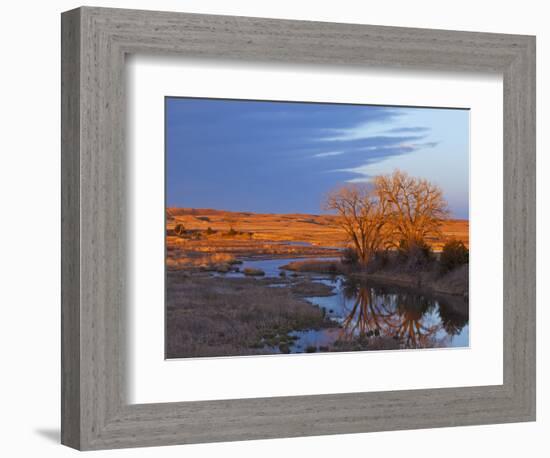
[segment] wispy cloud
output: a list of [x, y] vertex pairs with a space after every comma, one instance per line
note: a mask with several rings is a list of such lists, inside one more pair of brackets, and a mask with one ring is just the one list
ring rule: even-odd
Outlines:
[[324, 157], [336, 156], [344, 154], [344, 151], [330, 151], [328, 152], [323, 152], [315, 154], [313, 157], [321, 158]]
[[[385, 118], [374, 118], [341, 128], [333, 128], [325, 130], [325, 135], [319, 139], [324, 142], [347, 142], [351, 141], [371, 139], [375, 137], [396, 138], [396, 141], [400, 135], [410, 134], [425, 137], [430, 133], [431, 129], [425, 126], [410, 126], [410, 115], [407, 109], [400, 110], [390, 109]], [[388, 125], [394, 125], [388, 129]]]
[[416, 133], [429, 132], [431, 128], [425, 127], [397, 127], [384, 131], [387, 133]]
[[412, 147], [416, 149], [429, 148], [433, 148], [439, 145], [440, 142], [438, 141], [429, 141], [431, 142], [417, 143], [411, 144]]
[[338, 129], [326, 129], [327, 135], [318, 139], [325, 142], [337, 142], [359, 140], [369, 138], [376, 135], [379, 131], [376, 127], [376, 123], [370, 122], [365, 122], [349, 127]]

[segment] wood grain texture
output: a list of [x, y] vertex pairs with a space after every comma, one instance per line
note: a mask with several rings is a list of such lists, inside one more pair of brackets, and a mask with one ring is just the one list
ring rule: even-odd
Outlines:
[[62, 121], [61, 144], [62, 167], [61, 174], [62, 184], [61, 205], [62, 219], [61, 223], [62, 239], [61, 247], [62, 265], [61, 275], [62, 287], [61, 297], [62, 305], [61, 348], [62, 369], [61, 380], [61, 408], [62, 412], [61, 439], [63, 443], [76, 448], [80, 447], [80, 329], [80, 281], [79, 277], [80, 255], [79, 249], [80, 231], [79, 183], [80, 179], [80, 137], [80, 35], [80, 11], [73, 11], [65, 14], [62, 22], [61, 39], [62, 44], [61, 55], [61, 88], [62, 96], [61, 105]]
[[[77, 449], [98, 449], [436, 427], [534, 420], [535, 414], [535, 38], [526, 36], [189, 14], [84, 7], [62, 15], [62, 160], [63, 164], [62, 229], [62, 313], [63, 443]], [[173, 54], [186, 57], [213, 58], [314, 65], [374, 66], [503, 73], [504, 83], [504, 385], [494, 386], [177, 403], [133, 405], [127, 404], [125, 359], [127, 260], [125, 238], [127, 198], [126, 172], [124, 58], [129, 53]]]

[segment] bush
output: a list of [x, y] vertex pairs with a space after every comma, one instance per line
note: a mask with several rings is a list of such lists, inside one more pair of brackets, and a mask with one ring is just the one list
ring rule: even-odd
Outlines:
[[353, 248], [349, 247], [344, 249], [342, 253], [341, 260], [342, 264], [349, 265], [355, 265], [359, 262], [359, 257], [357, 251]]
[[433, 253], [430, 246], [426, 242], [422, 241], [418, 241], [410, 245], [408, 252], [408, 259], [407, 263], [409, 268], [414, 269], [427, 266], [433, 262], [434, 258]]
[[389, 254], [387, 250], [377, 250], [371, 258], [368, 264], [368, 271], [371, 273], [378, 271], [385, 268], [389, 265], [390, 259]]
[[186, 232], [185, 226], [182, 224], [180, 223], [175, 225], [174, 232], [179, 236], [181, 236], [185, 234]]
[[402, 239], [401, 239], [398, 246], [397, 250], [398, 258], [400, 262], [404, 262], [407, 260], [408, 250], [408, 244], [406, 240]]
[[244, 274], [248, 276], [264, 276], [265, 274], [265, 272], [264, 271], [260, 269], [250, 268], [244, 268], [243, 271]]
[[400, 262], [406, 265], [407, 269], [411, 270], [426, 267], [435, 260], [430, 246], [423, 240], [418, 240], [409, 242], [401, 239], [399, 246], [398, 256]]
[[227, 233], [228, 236], [236, 236], [238, 233], [235, 229], [231, 227]]
[[211, 235], [215, 233], [217, 231], [215, 231], [210, 227], [208, 227], [206, 231], [206, 232], [207, 235]]
[[441, 253], [440, 262], [441, 270], [444, 272], [448, 272], [460, 266], [469, 262], [469, 250], [465, 246], [462, 241], [456, 240], [452, 240], [447, 242], [446, 242]]

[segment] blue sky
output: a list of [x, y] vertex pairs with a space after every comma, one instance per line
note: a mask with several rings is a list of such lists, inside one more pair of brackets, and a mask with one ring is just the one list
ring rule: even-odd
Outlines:
[[369, 181], [374, 175], [390, 173], [397, 167], [412, 175], [426, 178], [442, 187], [453, 217], [468, 218], [469, 184], [469, 110], [357, 105], [177, 98], [168, 97], [166, 101], [166, 132], [167, 206], [209, 208], [266, 213], [322, 213], [322, 203], [328, 191], [347, 182]]

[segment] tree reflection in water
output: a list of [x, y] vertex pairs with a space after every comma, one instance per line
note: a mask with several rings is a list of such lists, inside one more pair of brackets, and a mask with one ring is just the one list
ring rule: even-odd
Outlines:
[[339, 339], [345, 341], [381, 336], [394, 338], [401, 348], [427, 348], [447, 346], [454, 335], [458, 335], [468, 323], [468, 304], [463, 298], [431, 296], [424, 293], [376, 286], [357, 281], [348, 280], [342, 287], [344, 302], [343, 306], [345, 314]]

